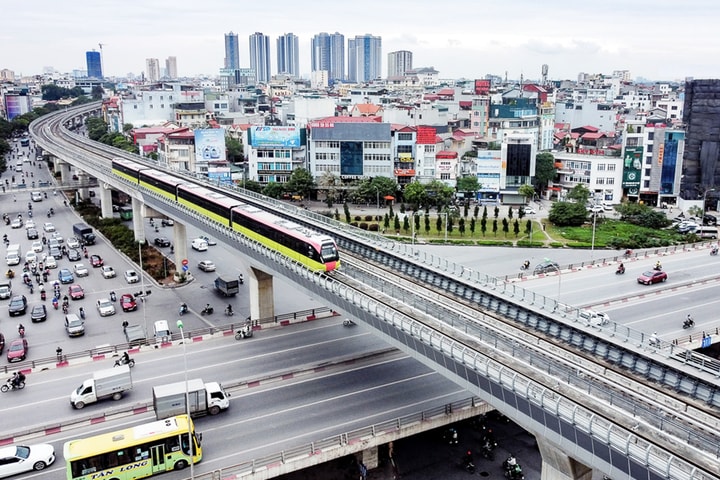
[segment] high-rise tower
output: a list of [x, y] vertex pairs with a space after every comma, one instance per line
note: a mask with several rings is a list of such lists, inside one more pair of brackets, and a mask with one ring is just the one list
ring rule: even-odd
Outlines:
[[102, 79], [103, 77], [102, 71], [101, 56], [100, 52], [93, 51], [86, 52], [87, 74], [88, 78], [93, 78]]
[[146, 78], [148, 82], [155, 82], [159, 81], [160, 77], [160, 73], [159, 60], [156, 58], [147, 58], [146, 61]]
[[291, 75], [296, 78], [300, 76], [299, 67], [299, 41], [297, 36], [292, 33], [287, 33], [277, 38], [277, 72]]
[[388, 68], [387, 77], [397, 77], [404, 76], [406, 71], [412, 70], [413, 56], [412, 52], [403, 50], [399, 51], [391, 52], [388, 55]]
[[227, 69], [236, 70], [240, 68], [239, 53], [239, 48], [238, 35], [231, 32], [225, 35], [225, 52], [224, 67]]
[[177, 71], [177, 58], [174, 56], [170, 56], [165, 60], [166, 68], [166, 73], [167, 77], [174, 80], [178, 78]]
[[372, 81], [381, 77], [381, 38], [367, 34], [362, 36], [357, 36], [353, 39], [348, 39], [348, 79], [353, 82], [367, 82]]
[[250, 66], [255, 72], [257, 82], [267, 83], [271, 79], [270, 69], [269, 37], [259, 32], [257, 32], [249, 36]]
[[345, 79], [345, 40], [344, 35], [338, 33], [330, 34], [324, 32], [314, 36], [312, 40], [311, 63], [311, 71], [319, 71], [323, 70], [328, 71], [328, 77], [331, 82]]

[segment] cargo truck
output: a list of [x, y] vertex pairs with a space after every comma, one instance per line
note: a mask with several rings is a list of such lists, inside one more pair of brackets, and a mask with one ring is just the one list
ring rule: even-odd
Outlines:
[[7, 246], [6, 257], [6, 262], [8, 266], [12, 266], [17, 265], [21, 262], [20, 249], [20, 244], [11, 244]]
[[[187, 394], [190, 406], [189, 411], [192, 417], [207, 415], [215, 415], [229, 407], [229, 396], [220, 383], [214, 382], [205, 383], [200, 379], [192, 379], [187, 381]], [[186, 403], [186, 381], [171, 384], [161, 385], [153, 387], [153, 404], [157, 419], [159, 420], [178, 415], [182, 415], [187, 412]]]
[[122, 366], [95, 372], [92, 378], [86, 380], [75, 390], [71, 393], [70, 400], [71, 405], [77, 409], [81, 409], [86, 405], [103, 399], [110, 398], [114, 400], [120, 400], [125, 392], [131, 390], [133, 386], [130, 372], [130, 368], [127, 364]]
[[225, 296], [233, 296], [239, 292], [239, 280], [236, 278], [218, 276], [215, 281], [215, 288], [221, 293]]
[[73, 230], [74, 234], [80, 242], [84, 245], [91, 245], [95, 244], [96, 238], [91, 227], [84, 223], [77, 223], [73, 225]]

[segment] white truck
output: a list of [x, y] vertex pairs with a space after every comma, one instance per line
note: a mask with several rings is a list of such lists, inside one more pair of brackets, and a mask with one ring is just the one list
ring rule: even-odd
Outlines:
[[[229, 407], [229, 395], [218, 381], [205, 383], [200, 379], [192, 379], [187, 381], [187, 395], [190, 405], [189, 412], [192, 417], [207, 415], [215, 415]], [[162, 385], [153, 387], [153, 404], [156, 416], [158, 420], [186, 413], [186, 384], [184, 381], [171, 384]]]
[[7, 246], [6, 257], [6, 262], [8, 266], [12, 266], [20, 264], [21, 260], [20, 251], [20, 244], [11, 244]]
[[81, 409], [86, 405], [103, 399], [110, 398], [114, 400], [120, 400], [125, 392], [131, 390], [133, 386], [130, 372], [130, 368], [127, 364], [121, 366], [100, 371], [94, 373], [92, 378], [86, 380], [76, 389], [70, 394], [70, 402], [73, 407], [77, 409]]

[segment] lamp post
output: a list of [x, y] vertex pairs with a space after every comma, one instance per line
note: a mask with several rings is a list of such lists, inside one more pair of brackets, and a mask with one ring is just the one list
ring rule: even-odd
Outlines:
[[181, 333], [183, 349], [184, 370], [185, 390], [186, 412], [188, 423], [188, 440], [190, 456], [190, 473], [191, 479], [194, 479], [194, 441], [192, 434], [190, 419], [190, 412], [189, 391], [187, 367], [186, 344], [184, 334], [183, 324], [182, 320], [177, 320], [176, 324]]
[[[144, 274], [142, 254], [142, 243], [138, 242], [139, 263], [140, 267], [140, 272], [139, 272], [141, 283], [141, 296], [141, 302], [145, 291], [144, 284]], [[146, 311], [145, 306], [143, 304], [143, 321], [145, 328], [146, 333], [148, 330]]]
[[439, 214], [445, 216], [444, 229], [444, 241], [447, 245], [448, 235], [448, 218], [449, 213], [447, 211]]
[[592, 212], [593, 218], [592, 238], [591, 243], [591, 260], [594, 260], [594, 246], [595, 242], [596, 224], [597, 212]]
[[[560, 268], [551, 263], [552, 264], [548, 264], [551, 266], [557, 271], [558, 275], [558, 289], [556, 301], [555, 310], [559, 309], [560, 304], [561, 286], [561, 272]], [[549, 261], [547, 258], [544, 260]]]
[[419, 216], [418, 212], [413, 212], [411, 218], [411, 233], [412, 231], [411, 245], [414, 245], [415, 241], [415, 216]]

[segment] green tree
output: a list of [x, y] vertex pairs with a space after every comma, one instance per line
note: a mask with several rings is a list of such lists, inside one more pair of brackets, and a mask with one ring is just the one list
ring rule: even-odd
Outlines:
[[463, 193], [470, 193], [473, 198], [481, 186], [478, 181], [477, 176], [472, 175], [470, 176], [464, 176], [457, 179], [456, 184], [457, 191]]
[[508, 209], [508, 218], [511, 219], [513, 218], [513, 210], [511, 206]]
[[497, 218], [494, 218], [492, 224], [492, 229], [493, 233], [496, 237], [497, 234], [498, 228], [498, 222]]
[[447, 227], [447, 231], [450, 235], [453, 232], [454, 228], [454, 221], [453, 216], [449, 215], [447, 217], [446, 225], [447, 223], [446, 229]]
[[394, 230], [397, 232], [401, 231], [400, 230], [400, 222], [399, 215], [396, 214], [394, 218]]
[[524, 184], [519, 187], [518, 192], [520, 195], [524, 197], [526, 205], [532, 198], [534, 198], [535, 193], [535, 189], [532, 185]]
[[383, 223], [384, 229], [388, 229], [390, 225], [390, 215], [387, 213], [385, 213]]
[[466, 229], [465, 220], [464, 218], [460, 218], [458, 222], [458, 229], [462, 237], [464, 234]]
[[297, 168], [292, 173], [285, 187], [287, 192], [303, 196], [305, 198], [309, 198], [310, 194], [314, 190], [315, 184], [314, 180], [310, 172], [304, 168]]
[[102, 99], [104, 92], [102, 86], [94, 86], [91, 91], [91, 95], [92, 99], [93, 100], [97, 101]]
[[471, 217], [470, 222], [469, 228], [471, 233], [471, 237], [472, 235], [473, 237], [476, 229], [476, 217]]
[[280, 198], [285, 191], [284, 185], [276, 182], [269, 182], [263, 189], [262, 193], [266, 196], [273, 198]]
[[438, 233], [442, 231], [443, 231], [443, 226], [442, 217], [438, 215], [437, 217], [436, 224], [436, 230]]
[[520, 225], [518, 220], [516, 218], [513, 223], [513, 230], [515, 237], [519, 237], [518, 236], [520, 232]]
[[225, 144], [226, 150], [227, 160], [232, 163], [236, 163], [244, 161], [243, 150], [243, 144], [239, 140], [228, 135], [225, 135]]
[[524, 233], [528, 236], [530, 241], [532, 241], [532, 223], [530, 219], [529, 218], [526, 222], [525, 227], [525, 231]]
[[478, 218], [479, 212], [479, 206], [476, 204], [474, 208], [473, 216], [476, 220]]
[[506, 237], [509, 232], [509, 223], [507, 218], [503, 218], [502, 221], [502, 230], [504, 234], [505, 238]]
[[420, 230], [420, 216], [415, 214], [413, 216], [414, 227], [416, 232], [419, 232]]
[[483, 236], [483, 238], [486, 234], [487, 228], [487, 217], [481, 217], [480, 224], [481, 228], [481, 232]]
[[439, 180], [433, 180], [425, 186], [428, 204], [436, 206], [439, 212], [444, 207], [449, 205], [455, 190]]
[[547, 187], [548, 183], [554, 179], [557, 174], [557, 170], [555, 167], [555, 158], [551, 153], [545, 152], [537, 153], [536, 160], [534, 182], [538, 190], [542, 193]]
[[587, 211], [584, 203], [559, 202], [555, 202], [552, 206], [548, 215], [548, 220], [558, 226], [579, 226], [583, 224], [587, 217]]
[[488, 213], [486, 204], [485, 206], [484, 204], [482, 216], [483, 219], [487, 219], [488, 217]]
[[347, 223], [349, 224], [351, 221], [351, 215], [349, 207], [347, 202], [344, 202], [343, 206], [345, 218]]
[[526, 213], [523, 205], [521, 205], [518, 209], [518, 218], [521, 219], [525, 216]]
[[409, 218], [406, 214], [403, 219], [403, 230], [405, 231], [406, 235], [410, 229], [410, 223]]
[[251, 191], [257, 193], [262, 193], [264, 186], [257, 181], [253, 180], [245, 180], [244, 183], [244, 188], [249, 191]]
[[469, 203], [466, 201], [464, 204], [464, 212], [463, 217], [467, 218], [469, 213]]
[[499, 207], [496, 205], [494, 208], [494, 218], [497, 219], [498, 219], [499, 215]]
[[324, 171], [317, 182], [318, 191], [325, 191], [326, 195], [326, 202], [328, 207], [331, 207], [334, 201], [338, 200], [338, 196], [339, 188], [342, 184], [340, 178], [330, 171]]
[[567, 199], [572, 200], [582, 205], [584, 209], [587, 202], [591, 195], [590, 191], [585, 185], [581, 184], [577, 184], [569, 191], [567, 195]]
[[424, 217], [424, 220], [426, 235], [429, 234], [431, 228], [430, 221], [430, 216], [426, 214]]
[[403, 191], [403, 196], [404, 200], [410, 204], [412, 210], [417, 210], [421, 206], [425, 205], [427, 200], [427, 193], [424, 185], [419, 182], [415, 181], [406, 185]]

